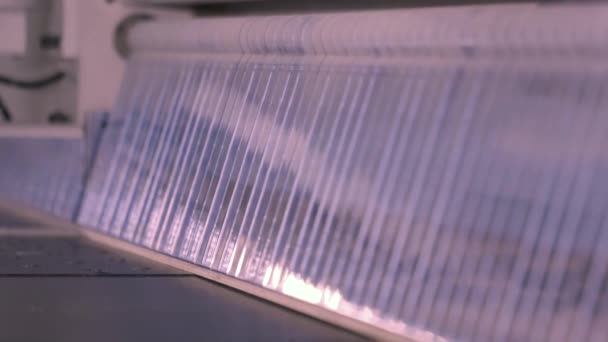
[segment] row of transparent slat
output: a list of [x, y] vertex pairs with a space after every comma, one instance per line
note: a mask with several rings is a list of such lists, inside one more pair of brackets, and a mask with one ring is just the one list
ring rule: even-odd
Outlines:
[[63, 218], [70, 220], [74, 219], [83, 188], [83, 178], [85, 147], [83, 140], [79, 138], [6, 138], [0, 138], [0, 199], [8, 200], [28, 205], [34, 208], [46, 211]]
[[140, 56], [131, 60], [121, 94], [102, 141], [80, 215], [80, 222], [118, 237], [342, 313], [404, 335], [422, 339], [434, 337], [467, 340], [603, 340], [607, 335], [608, 299], [607, 292], [608, 232], [605, 219], [608, 197], [606, 150], [607, 71], [578, 72], [576, 68], [496, 65], [477, 66], [464, 63], [344, 63], [328, 60], [321, 64], [298, 58], [291, 60], [234, 60], [211, 56], [185, 61]]

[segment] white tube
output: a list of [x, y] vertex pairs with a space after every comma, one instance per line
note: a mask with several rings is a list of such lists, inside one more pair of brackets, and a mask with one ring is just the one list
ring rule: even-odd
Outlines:
[[397, 55], [438, 51], [484, 54], [491, 53], [516, 53], [523, 51], [534, 53], [560, 53], [575, 54], [605, 52], [608, 46], [608, 5], [574, 6], [539, 6], [531, 4], [449, 7], [442, 8], [378, 10], [316, 14], [202, 18], [187, 20], [166, 20], [142, 23], [134, 27], [128, 34], [128, 43], [135, 52], [172, 52], [277, 54], [284, 55], [371, 55]]

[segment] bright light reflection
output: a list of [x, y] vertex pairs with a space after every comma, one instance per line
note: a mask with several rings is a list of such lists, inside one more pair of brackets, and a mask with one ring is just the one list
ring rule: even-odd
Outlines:
[[337, 312], [343, 315], [371, 324], [381, 327], [394, 333], [406, 336], [421, 341], [446, 341], [448, 340], [428, 331], [410, 326], [401, 321], [393, 319], [383, 318], [379, 311], [367, 306], [362, 306], [348, 302], [343, 297], [340, 291], [327, 286], [316, 286], [297, 274], [289, 272], [281, 267], [272, 265], [266, 268], [263, 280], [263, 286], [273, 289], [295, 298], [312, 304], [319, 305]]

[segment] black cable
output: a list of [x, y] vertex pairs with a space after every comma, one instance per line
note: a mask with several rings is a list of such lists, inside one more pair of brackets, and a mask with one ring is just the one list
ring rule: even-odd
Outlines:
[[24, 89], [37, 89], [45, 87], [60, 81], [66, 76], [65, 72], [60, 71], [53, 74], [45, 78], [30, 81], [20, 80], [14, 79], [6, 76], [0, 75], [0, 84], [14, 87]]
[[0, 114], [6, 122], [11, 122], [12, 120], [12, 116], [8, 109], [4, 104], [1, 98], [0, 99]]

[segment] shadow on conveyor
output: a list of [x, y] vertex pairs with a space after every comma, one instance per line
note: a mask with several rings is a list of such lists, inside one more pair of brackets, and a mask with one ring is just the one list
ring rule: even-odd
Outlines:
[[230, 289], [176, 269], [137, 256], [96, 244], [70, 233], [63, 236], [56, 234], [19, 235], [18, 230], [30, 231], [38, 229], [42, 232], [54, 230], [41, 223], [21, 218], [17, 215], [0, 210], [0, 341], [350, 341], [363, 340], [362, 337]]

